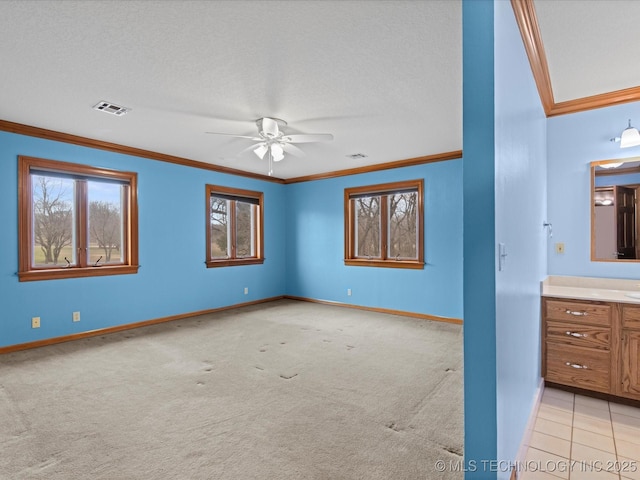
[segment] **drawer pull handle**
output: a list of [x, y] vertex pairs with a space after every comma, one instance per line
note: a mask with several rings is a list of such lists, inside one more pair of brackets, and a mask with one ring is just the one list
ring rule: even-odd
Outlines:
[[588, 334], [583, 334], [575, 332], [567, 331], [564, 333], [568, 336], [570, 336], [578, 338], [583, 338], [588, 337]]
[[569, 362], [566, 362], [565, 365], [577, 369], [587, 369], [589, 368], [585, 365], [582, 365]]
[[570, 315], [577, 316], [587, 316], [588, 314], [587, 312], [583, 311], [573, 311], [568, 309], [564, 312]]

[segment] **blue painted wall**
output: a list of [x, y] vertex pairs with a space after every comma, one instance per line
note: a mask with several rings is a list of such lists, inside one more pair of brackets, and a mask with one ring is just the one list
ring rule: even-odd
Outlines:
[[[626, 104], [549, 118], [547, 122], [548, 148], [548, 217], [553, 226], [553, 239], [549, 242], [548, 271], [549, 275], [561, 275], [618, 278], [640, 278], [640, 263], [594, 262], [590, 261], [590, 240], [591, 236], [590, 217], [590, 162], [640, 156], [640, 147], [620, 148], [618, 143], [609, 142], [610, 138], [617, 136], [625, 129], [629, 118], [636, 127], [640, 125], [640, 102]], [[554, 242], [564, 242], [565, 254], [556, 254], [553, 248]]]
[[[287, 293], [291, 295], [372, 307], [377, 307], [456, 318], [462, 318], [462, 160], [452, 160], [410, 167], [287, 185], [286, 200], [291, 207], [287, 229]], [[421, 270], [350, 266], [344, 266], [344, 188], [424, 178], [425, 193], [425, 268]], [[347, 289], [352, 289], [352, 296], [347, 296]]]
[[[10, 133], [0, 131], [0, 198], [3, 202], [2, 219], [5, 226], [0, 235], [6, 254], [0, 258], [0, 284], [5, 314], [0, 320], [0, 347], [118, 325], [226, 306], [285, 294], [457, 318], [462, 318], [462, 159], [322, 181], [285, 185], [245, 178]], [[19, 283], [17, 275], [17, 155], [24, 155], [138, 172], [140, 270], [138, 274]], [[412, 178], [425, 178], [426, 223], [425, 238], [427, 266], [424, 270], [403, 270], [360, 267], [344, 267], [343, 262], [343, 193], [345, 186], [365, 185]], [[205, 246], [205, 200], [204, 187], [206, 183], [263, 191], [265, 195], [265, 264], [207, 269], [204, 264]], [[41, 316], [41, 329], [31, 329], [30, 318]], [[81, 311], [81, 323], [71, 322], [73, 311]], [[347, 288], [351, 288], [354, 296], [346, 297]], [[249, 287], [249, 295], [243, 295], [244, 287]]]
[[[546, 201], [546, 119], [510, 3], [497, 1], [495, 5], [495, 210], [496, 242], [505, 244], [507, 255], [502, 271], [496, 271], [496, 348], [497, 370], [497, 458], [506, 461], [502, 466], [506, 467], [516, 459], [540, 382], [540, 282], [546, 277], [547, 233], [543, 226], [547, 214]], [[498, 478], [508, 479], [510, 474], [507, 468], [498, 468]]]
[[464, 319], [464, 369], [465, 461], [468, 466], [465, 479], [496, 479], [496, 473], [482, 463], [497, 459], [496, 362], [495, 242], [494, 103], [494, 0], [463, 0], [463, 146], [464, 158], [463, 167], [464, 243], [463, 247]]
[[[285, 288], [285, 216], [281, 213], [286, 209], [284, 185], [229, 175], [14, 134], [0, 131], [0, 200], [2, 204], [0, 239], [4, 254], [0, 258], [0, 292], [3, 307], [0, 319], [0, 347], [85, 331], [236, 304], [284, 294]], [[139, 206], [139, 259], [141, 267], [138, 274], [31, 282], [19, 282], [16, 274], [18, 262], [17, 225], [17, 155], [24, 155], [138, 172]], [[265, 196], [265, 263], [260, 265], [206, 269], [205, 264], [205, 183], [220, 184], [240, 188], [263, 191]], [[41, 329], [31, 329], [32, 316], [41, 316]], [[81, 322], [72, 323], [72, 311], [81, 311]], [[249, 295], [244, 295], [244, 287], [249, 287]]]

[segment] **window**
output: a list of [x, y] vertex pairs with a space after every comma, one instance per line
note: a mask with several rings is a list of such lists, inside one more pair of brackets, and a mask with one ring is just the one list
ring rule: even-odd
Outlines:
[[208, 267], [255, 264], [263, 263], [264, 259], [263, 240], [263, 194], [259, 192], [210, 185], [206, 185], [207, 236], [206, 241], [206, 263]]
[[423, 180], [415, 180], [385, 184], [345, 189], [345, 265], [373, 266], [422, 269], [424, 265], [423, 258]]
[[137, 199], [137, 173], [116, 171], [63, 162], [19, 156], [19, 280], [24, 281], [137, 273], [138, 268]]

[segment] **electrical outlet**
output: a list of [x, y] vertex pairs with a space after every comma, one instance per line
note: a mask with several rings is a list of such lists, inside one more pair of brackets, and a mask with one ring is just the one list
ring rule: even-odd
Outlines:
[[565, 252], [565, 247], [564, 243], [555, 243], [555, 250], [556, 254], [564, 254]]
[[248, 287], [245, 287], [244, 290], [244, 294], [247, 295], [248, 295], [249, 291]]
[[32, 328], [40, 328], [40, 317], [32, 317]]
[[80, 320], [80, 312], [78, 311], [74, 312], [73, 311], [72, 318], [73, 322], [79, 322]]
[[349, 289], [347, 289], [347, 295], [350, 296], [352, 295], [352, 291], [349, 287]]

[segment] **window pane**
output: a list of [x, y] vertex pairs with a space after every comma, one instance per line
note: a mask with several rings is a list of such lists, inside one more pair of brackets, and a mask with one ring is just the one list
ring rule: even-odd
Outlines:
[[74, 199], [74, 181], [70, 179], [51, 177], [44, 175], [31, 175], [33, 198], [32, 196], [33, 228], [32, 249], [33, 255], [31, 261], [32, 266], [76, 265], [74, 221], [75, 214]]
[[380, 196], [372, 196], [368, 197], [362, 197], [354, 199], [356, 212], [355, 219], [356, 223], [354, 231], [355, 235], [356, 257], [367, 257], [378, 258], [381, 256], [380, 243]]
[[417, 259], [418, 232], [417, 201], [417, 192], [407, 192], [403, 193], [393, 194], [388, 196], [388, 210], [389, 214], [388, 235], [388, 250], [387, 254], [389, 259]]
[[123, 186], [119, 184], [96, 181], [88, 181], [87, 185], [89, 208], [89, 217], [88, 232], [89, 240], [87, 261], [89, 265], [119, 264], [124, 262], [123, 252], [124, 248], [123, 241], [124, 237], [123, 218]]
[[230, 201], [219, 197], [212, 196], [210, 202], [210, 225], [211, 233], [210, 238], [211, 244], [210, 246], [212, 259], [219, 258], [230, 258], [230, 246], [228, 240], [228, 210]]
[[240, 258], [255, 257], [255, 230], [256, 206], [245, 202], [236, 201], [236, 257]]

